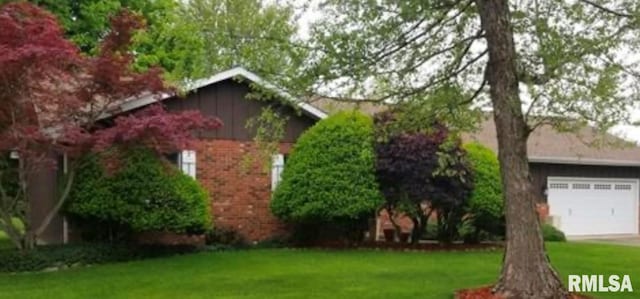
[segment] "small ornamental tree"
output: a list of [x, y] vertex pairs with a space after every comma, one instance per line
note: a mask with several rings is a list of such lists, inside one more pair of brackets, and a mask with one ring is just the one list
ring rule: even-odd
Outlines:
[[302, 134], [292, 150], [282, 174], [282, 179], [274, 193], [271, 208], [272, 212], [281, 219], [296, 224], [313, 226], [322, 228], [329, 227], [340, 229], [357, 228], [347, 232], [362, 235], [360, 228], [366, 228], [367, 219], [373, 216], [376, 209], [382, 202], [374, 172], [373, 133], [373, 123], [369, 117], [355, 111], [337, 113], [322, 120]]
[[117, 166], [106, 171], [102, 159], [110, 155], [100, 154], [93, 154], [83, 158], [85, 162], [78, 172], [80, 178], [73, 187], [65, 210], [71, 214], [95, 222], [111, 224], [115, 227], [124, 227], [129, 231], [139, 232], [152, 231], [166, 231], [180, 233], [201, 233], [211, 228], [211, 217], [207, 192], [192, 178], [184, 174], [153, 151], [145, 147], [133, 147], [126, 149], [113, 148], [106, 152], [117, 157]]
[[424, 231], [431, 215], [435, 212], [438, 220], [438, 238], [448, 243], [454, 238], [464, 213], [463, 208], [467, 201], [471, 187], [471, 173], [464, 159], [464, 152], [460, 147], [459, 140], [452, 137], [446, 127], [437, 123], [422, 131], [399, 131], [395, 126], [395, 118], [392, 112], [384, 112], [375, 116], [377, 139], [375, 147], [376, 157], [376, 175], [385, 199], [384, 206], [393, 222], [394, 215], [399, 213], [410, 217], [413, 223], [412, 241], [417, 242]]
[[478, 143], [469, 143], [464, 145], [464, 148], [467, 153], [467, 158], [470, 163], [474, 173], [474, 188], [471, 194], [468, 207], [468, 211], [471, 223], [475, 230], [475, 240], [478, 240], [478, 232], [483, 231], [493, 235], [504, 235], [505, 226], [504, 213], [504, 206], [500, 173], [498, 158], [492, 150]]
[[439, 240], [446, 243], [452, 242], [455, 238], [459, 237], [459, 231], [465, 215], [465, 209], [468, 204], [471, 193], [474, 187], [473, 182], [474, 174], [468, 162], [465, 151], [461, 146], [461, 142], [459, 138], [455, 137], [450, 137], [445, 143], [441, 145], [438, 153], [439, 167], [433, 174], [431, 182], [433, 188], [429, 196], [429, 202], [433, 210], [437, 213], [438, 235]]
[[[81, 55], [77, 47], [65, 38], [57, 21], [51, 14], [31, 4], [24, 2], [13, 2], [0, 6], [0, 96], [0, 151], [7, 154], [11, 152], [19, 158], [17, 167], [18, 191], [11, 195], [0, 186], [0, 228], [7, 233], [16, 247], [25, 250], [33, 248], [37, 238], [46, 228], [65, 202], [75, 178], [79, 160], [75, 158], [89, 151], [103, 148], [107, 145], [121, 140], [134, 143], [134, 138], [143, 143], [154, 144], [153, 149], [161, 152], [170, 148], [179, 148], [191, 140], [191, 130], [217, 127], [221, 123], [191, 112], [181, 116], [173, 116], [160, 107], [153, 108], [122, 119], [127, 125], [119, 125], [105, 130], [98, 121], [106, 115], [117, 112], [122, 101], [144, 95], [152, 96], [173, 91], [164, 85], [160, 75], [162, 71], [154, 67], [140, 74], [132, 69], [134, 55], [128, 49], [135, 32], [143, 29], [143, 19], [125, 10], [112, 18], [110, 32], [104, 37], [95, 57]], [[67, 157], [66, 174], [61, 183], [61, 192], [55, 205], [36, 226], [32, 222], [30, 199], [26, 195], [31, 187], [28, 180], [31, 176], [48, 168], [55, 167], [56, 155], [64, 153]], [[19, 217], [24, 224], [24, 233], [12, 224], [11, 217]], [[14, 208], [19, 201], [23, 203], [18, 211]], [[0, 176], [9, 175], [3, 171]]]

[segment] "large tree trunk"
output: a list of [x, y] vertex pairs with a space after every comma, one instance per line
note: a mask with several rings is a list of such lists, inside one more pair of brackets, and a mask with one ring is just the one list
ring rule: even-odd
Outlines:
[[516, 56], [508, 4], [508, 0], [476, 0], [489, 51], [489, 59], [486, 74], [490, 89], [490, 95], [493, 106], [499, 149], [499, 159], [505, 199], [506, 221], [506, 246], [501, 276], [495, 288], [496, 292], [506, 298], [531, 299], [545, 299], [566, 298], [567, 294], [557, 274], [550, 264], [545, 251], [538, 217], [535, 210], [534, 197], [535, 191], [531, 182], [527, 154], [527, 146], [528, 129], [522, 112], [521, 101], [519, 97]]

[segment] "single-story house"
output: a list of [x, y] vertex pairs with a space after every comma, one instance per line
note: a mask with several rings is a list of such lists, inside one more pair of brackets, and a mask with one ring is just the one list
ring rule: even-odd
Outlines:
[[[182, 170], [194, 177], [209, 191], [215, 226], [235, 230], [250, 241], [263, 240], [283, 232], [287, 228], [270, 213], [269, 204], [272, 190], [277, 184], [288, 153], [300, 134], [317, 121], [328, 116], [325, 112], [314, 105], [293, 99], [286, 93], [243, 68], [237, 67], [217, 74], [209, 78], [195, 82], [185, 98], [167, 97], [162, 100], [169, 110], [199, 109], [204, 115], [219, 117], [225, 125], [214, 131], [200, 133], [196, 146], [180, 153], [177, 162]], [[640, 147], [634, 146], [623, 148], [596, 148], [586, 145], [583, 141], [593, 139], [594, 134], [587, 129], [583, 130], [581, 139], [572, 134], [558, 132], [543, 126], [532, 134], [529, 143], [530, 165], [538, 202], [543, 206], [547, 204], [550, 221], [569, 235], [638, 234], [640, 226]], [[248, 120], [259, 115], [267, 105], [277, 108], [288, 116], [285, 134], [270, 171], [266, 171], [259, 164], [248, 168], [244, 166], [248, 154], [255, 149], [254, 132], [246, 127]], [[38, 185], [27, 195], [32, 197], [33, 222], [37, 225], [54, 203], [57, 174], [53, 170], [34, 177], [32, 184]], [[58, 216], [41, 237], [43, 243], [62, 243], [68, 241], [74, 230], [62, 216]], [[497, 151], [495, 127], [490, 119], [482, 123], [478, 132], [464, 136], [467, 141], [475, 140]], [[270, 90], [299, 108], [295, 109], [278, 101], [258, 100], [248, 96], [254, 83]], [[122, 111], [131, 111], [156, 102], [154, 98], [141, 98], [123, 103]], [[368, 112], [377, 111], [381, 109], [360, 107]]]
[[[190, 90], [185, 97], [168, 97], [161, 99], [168, 111], [199, 110], [203, 115], [218, 117], [224, 125], [216, 130], [201, 132], [194, 148], [186, 149], [179, 154], [176, 162], [184, 172], [196, 178], [210, 194], [215, 226], [228, 228], [238, 232], [249, 241], [259, 241], [282, 232], [285, 227], [270, 213], [269, 204], [272, 189], [277, 185], [286, 155], [301, 133], [320, 119], [326, 117], [326, 113], [306, 103], [296, 102], [288, 94], [265, 81], [255, 74], [241, 67], [237, 67], [191, 84]], [[247, 158], [255, 147], [254, 138], [255, 132], [247, 127], [248, 120], [261, 115], [262, 108], [269, 106], [285, 115], [288, 119], [280, 145], [279, 154], [275, 155], [271, 171], [265, 170], [263, 161], [256, 161], [247, 167]], [[32, 199], [33, 223], [38, 224], [55, 203], [56, 178], [58, 174], [53, 170], [43, 172], [34, 177], [31, 183], [36, 186], [29, 195]], [[77, 230], [61, 215], [52, 221], [47, 230], [42, 234], [40, 243], [65, 243], [76, 235]], [[287, 101], [293, 105], [284, 105], [282, 101], [259, 100], [248, 96], [254, 83]], [[157, 102], [157, 98], [144, 97], [121, 104], [122, 114]]]

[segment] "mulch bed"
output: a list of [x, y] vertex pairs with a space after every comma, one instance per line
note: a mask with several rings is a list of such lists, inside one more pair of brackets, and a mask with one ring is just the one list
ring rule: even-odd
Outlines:
[[[460, 290], [455, 293], [455, 299], [503, 299], [503, 297], [492, 294], [492, 286], [487, 286], [473, 289], [468, 289]], [[567, 299], [591, 299], [593, 298], [585, 295], [577, 294], [570, 294], [570, 297]]]
[[309, 247], [313, 248], [334, 249], [342, 249], [346, 250], [351, 249], [372, 249], [396, 251], [482, 251], [500, 250], [504, 247], [502, 243], [483, 243], [475, 244], [455, 243], [451, 244], [429, 243], [421, 243], [417, 244], [401, 243], [379, 242], [365, 242], [353, 244], [350, 244], [338, 242], [323, 242]]

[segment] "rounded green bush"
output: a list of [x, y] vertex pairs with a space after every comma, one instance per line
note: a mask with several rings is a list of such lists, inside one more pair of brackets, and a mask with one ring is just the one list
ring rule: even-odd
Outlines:
[[470, 143], [463, 146], [467, 153], [467, 158], [471, 164], [474, 174], [474, 186], [469, 203], [468, 210], [472, 217], [472, 224], [477, 230], [486, 232], [496, 235], [504, 235], [504, 205], [499, 164], [498, 160], [494, 152], [490, 149], [478, 143]]
[[564, 242], [566, 241], [566, 237], [564, 233], [560, 230], [549, 224], [544, 224], [542, 225], [542, 229], [543, 237], [544, 241], [555, 242]]
[[79, 160], [80, 165], [77, 170], [76, 177], [71, 189], [68, 200], [65, 207], [65, 212], [88, 219], [97, 220], [101, 222], [109, 222], [122, 218], [118, 216], [120, 200], [115, 197], [110, 187], [110, 182], [101, 164], [100, 157], [95, 154], [90, 154], [83, 157]]
[[278, 217], [286, 221], [302, 223], [335, 222], [361, 220], [369, 215], [373, 216], [376, 209], [383, 201], [375, 176], [374, 167], [375, 160], [373, 148], [373, 122], [371, 118], [359, 112], [349, 111], [333, 115], [319, 122], [301, 135], [293, 149], [282, 173], [282, 179], [274, 193], [271, 203], [271, 210]]
[[211, 229], [211, 220], [209, 198], [206, 192], [195, 180], [176, 169], [147, 149], [136, 148], [119, 155], [119, 166], [113, 174], [106, 173], [98, 156], [94, 155], [87, 157], [77, 173], [78, 178], [72, 190], [66, 211], [85, 219], [91, 219], [123, 225], [136, 232], [151, 231], [164, 231], [180, 233], [199, 233]]

